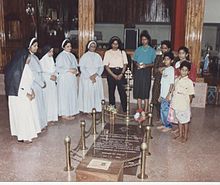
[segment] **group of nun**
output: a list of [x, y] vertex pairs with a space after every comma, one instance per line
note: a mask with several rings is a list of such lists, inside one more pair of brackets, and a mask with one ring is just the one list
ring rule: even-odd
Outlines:
[[[19, 50], [17, 51], [9, 64], [5, 67], [5, 88], [8, 99], [9, 115], [11, 134], [13, 136], [17, 136], [18, 141], [30, 143], [32, 139], [37, 137], [39, 133], [47, 128], [48, 123], [58, 121], [58, 116], [60, 116], [64, 119], [72, 121], [79, 112], [90, 113], [94, 107], [99, 112], [101, 112], [101, 101], [104, 97], [103, 87], [101, 75], [104, 69], [104, 68], [101, 56], [96, 51], [97, 43], [94, 41], [89, 41], [86, 47], [86, 51], [79, 60], [79, 65], [75, 57], [71, 52], [72, 48], [70, 40], [66, 39], [63, 41], [61, 46], [63, 50], [59, 53], [55, 60], [53, 57], [54, 48], [48, 45], [43, 48], [40, 60], [36, 55], [38, 48], [38, 42], [36, 38], [32, 38], [25, 49]], [[77, 77], [79, 73], [78, 68], [79, 66], [81, 72], [78, 84]]]

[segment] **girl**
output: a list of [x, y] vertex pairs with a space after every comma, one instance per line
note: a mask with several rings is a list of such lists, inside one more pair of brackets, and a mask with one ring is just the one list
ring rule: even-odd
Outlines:
[[[133, 95], [136, 100], [137, 98], [138, 108], [137, 112], [134, 117], [144, 111], [145, 113], [148, 111], [148, 105], [149, 95], [151, 84], [151, 72], [152, 68], [154, 65], [153, 63], [155, 59], [156, 55], [156, 53], [154, 49], [150, 46], [151, 38], [147, 31], [143, 31], [140, 36], [141, 40], [142, 46], [138, 47], [135, 51], [133, 60], [136, 67], [136, 69], [134, 72], [134, 84]], [[144, 100], [144, 110], [142, 108], [142, 100]]]
[[128, 63], [127, 56], [124, 50], [123, 49], [121, 40], [117, 37], [115, 36], [110, 39], [109, 44], [109, 48], [105, 53], [103, 63], [104, 64], [107, 71], [107, 78], [108, 86], [109, 98], [110, 110], [116, 111], [115, 110], [115, 93], [116, 85], [118, 90], [123, 111], [124, 112], [126, 112], [127, 104], [126, 97], [127, 97], [124, 86], [125, 82], [124, 74]]
[[104, 99], [103, 87], [102, 78], [101, 76], [104, 69], [101, 56], [97, 53], [94, 51], [96, 51], [97, 43], [93, 40], [89, 41], [86, 48], [87, 48], [85, 53], [80, 59], [79, 63], [81, 74], [79, 84], [79, 110], [85, 113], [91, 113], [92, 109], [96, 107], [96, 111], [101, 112], [101, 100]]
[[43, 57], [41, 58], [40, 63], [42, 68], [43, 76], [46, 82], [47, 86], [43, 89], [43, 93], [46, 107], [47, 118], [47, 122], [58, 121], [58, 101], [57, 96], [56, 77], [57, 79], [55, 64], [53, 57], [53, 55], [54, 49], [50, 46], [48, 45], [43, 48], [43, 54], [42, 52]]
[[177, 62], [174, 63], [175, 73], [175, 77], [181, 76], [180, 75], [180, 65], [182, 62], [183, 61], [187, 60], [190, 64], [191, 65], [191, 69], [189, 73], [189, 77], [194, 83], [196, 80], [196, 68], [195, 64], [192, 63], [189, 59], [189, 49], [187, 47], [183, 46], [184, 47], [180, 47], [178, 50], [178, 55]]
[[62, 46], [63, 50], [57, 57], [56, 60], [56, 69], [58, 73], [57, 86], [58, 84], [58, 110], [59, 116], [62, 116], [62, 118], [67, 120], [71, 120], [75, 119], [75, 115], [79, 113], [78, 107], [77, 92], [77, 81], [76, 74], [78, 74], [77, 63], [77, 61], [75, 57], [71, 52], [72, 48], [71, 43], [69, 39], [65, 39], [62, 43], [61, 48]]

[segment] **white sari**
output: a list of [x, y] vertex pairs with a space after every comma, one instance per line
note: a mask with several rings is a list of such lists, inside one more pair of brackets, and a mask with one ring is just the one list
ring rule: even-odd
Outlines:
[[[93, 108], [96, 108], [96, 111], [101, 112], [101, 100], [104, 99], [103, 86], [102, 79], [101, 75], [104, 69], [101, 56], [97, 53], [88, 51], [80, 58], [79, 67], [80, 65], [81, 74], [79, 84], [79, 110], [86, 113], [91, 113]], [[94, 84], [90, 79], [90, 76], [94, 75], [92, 74], [97, 74], [96, 81]]]
[[54, 61], [53, 57], [49, 57], [48, 54], [45, 54], [40, 61], [41, 69], [42, 67], [43, 77], [46, 83], [46, 87], [43, 89], [43, 93], [45, 105], [47, 116], [47, 120], [48, 122], [53, 121], [58, 121], [58, 104], [57, 89], [56, 82], [51, 80], [51, 75], [55, 75], [56, 77], [56, 70]]

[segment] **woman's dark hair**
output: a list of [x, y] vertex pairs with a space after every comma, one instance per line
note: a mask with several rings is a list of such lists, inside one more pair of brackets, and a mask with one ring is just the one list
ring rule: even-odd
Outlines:
[[96, 47], [97, 49], [98, 45], [96, 41], [94, 40], [89, 40], [86, 45], [86, 47], [85, 52], [89, 51], [89, 50], [88, 46], [90, 42], [95, 42], [96, 43]]
[[184, 68], [182, 67], [187, 67], [190, 72], [191, 68], [191, 63], [189, 61], [185, 60], [183, 61], [182, 61], [180, 65], [180, 69]]
[[32, 36], [31, 36], [24, 40], [24, 44], [23, 42], [25, 48], [29, 48], [31, 40], [33, 39], [32, 44], [31, 42], [31, 46], [36, 42], [38, 42], [37, 37], [35, 40], [34, 38], [36, 37]]
[[183, 46], [181, 46], [178, 50], [178, 52], [182, 50], [183, 50], [187, 55], [186, 59], [189, 60], [189, 49], [187, 47]]
[[72, 44], [70, 40], [66, 40], [63, 45], [63, 50], [67, 44], [70, 43], [72, 47]]
[[163, 58], [168, 57], [172, 60], [174, 59], [174, 56], [173, 52], [169, 51], [170, 52], [165, 52]]
[[109, 41], [108, 47], [108, 51], [110, 49], [112, 49], [112, 43], [116, 41], [118, 42], [118, 49], [120, 50], [124, 50], [123, 45], [119, 37], [115, 36], [113, 36]]
[[152, 46], [151, 45], [151, 37], [148, 32], [147, 30], [143, 30], [140, 35], [140, 42], [142, 38], [142, 37], [146, 37], [148, 41], [148, 45]]
[[189, 49], [187, 47], [183, 46], [181, 46], [178, 50], [178, 52], [182, 50], [187, 54], [189, 54]]
[[171, 50], [172, 49], [171, 46], [171, 42], [168, 40], [165, 40], [161, 41], [161, 46], [164, 45], [165, 45]]

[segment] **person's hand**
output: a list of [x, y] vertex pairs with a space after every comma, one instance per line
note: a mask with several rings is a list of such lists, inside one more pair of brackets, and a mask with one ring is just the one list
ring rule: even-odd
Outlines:
[[35, 97], [35, 93], [33, 89], [32, 90], [32, 94], [31, 95], [33, 100]]
[[158, 69], [161, 74], [162, 74], [162, 73], [165, 68], [166, 67], [159, 67]]
[[50, 80], [55, 81], [56, 81], [57, 77], [55, 75], [51, 75]]
[[144, 67], [145, 64], [141, 63], [136, 66], [138, 66], [138, 70], [139, 69], [145, 68]]
[[116, 80], [118, 80], [118, 76], [114, 74], [111, 76]]
[[78, 72], [75, 68], [71, 68], [67, 71], [73, 74], [77, 74]]
[[94, 74], [90, 76], [90, 80], [94, 81], [95, 79], [96, 81], [97, 74]]
[[117, 80], [121, 80], [123, 76], [123, 74], [119, 74], [118, 76], [117, 74]]
[[166, 99], [169, 103], [171, 99], [171, 94], [169, 93], [166, 97]]
[[162, 102], [160, 101], [162, 100], [160, 96], [158, 99], [158, 102]]
[[31, 101], [32, 99], [32, 94], [28, 93], [26, 94], [28, 95], [26, 95], [29, 100]]
[[92, 82], [93, 84], [96, 83], [96, 79], [93, 79]]

